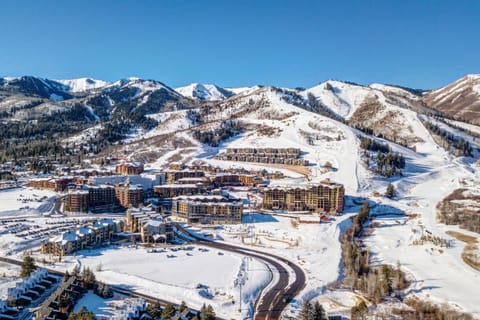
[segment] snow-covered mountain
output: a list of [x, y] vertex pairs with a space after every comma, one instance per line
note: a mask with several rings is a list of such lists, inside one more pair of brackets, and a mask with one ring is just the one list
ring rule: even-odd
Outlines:
[[223, 100], [235, 94], [233, 92], [223, 88], [217, 86], [212, 84], [205, 84], [193, 83], [183, 87], [176, 88], [175, 91], [186, 97], [203, 101], [212, 101]]
[[[74, 91], [75, 85], [40, 79], [0, 78], [0, 113], [4, 130], [8, 128], [9, 122], [32, 126], [41, 121], [61, 122], [60, 131], [48, 132], [50, 137], [69, 150], [84, 150], [85, 156], [95, 160], [116, 154], [134, 160], [144, 161], [148, 169], [166, 168], [171, 162], [199, 163], [226, 168], [234, 167], [257, 171], [279, 171], [285, 175], [279, 184], [300, 185], [329, 178], [345, 185], [348, 214], [337, 217], [329, 224], [316, 225], [323, 229], [310, 229], [314, 225], [300, 226], [317, 232], [299, 236], [299, 248], [281, 251], [296, 261], [301, 254], [308, 279], [302, 300], [325, 293], [325, 284], [339, 279], [340, 248], [332, 250], [322, 239], [328, 226], [334, 226], [330, 237], [335, 245], [344, 227], [335, 223], [347, 221], [356, 210], [355, 199], [369, 199], [375, 203], [371, 211], [378, 226], [364, 239], [377, 262], [393, 265], [398, 263], [411, 277], [411, 292], [438, 302], [450, 301], [463, 310], [478, 314], [478, 273], [461, 260], [463, 246], [444, 231], [459, 230], [457, 226], [441, 225], [435, 219], [437, 202], [457, 188], [467, 186], [478, 189], [479, 168], [476, 164], [479, 158], [477, 142], [480, 135], [480, 126], [443, 118], [434, 108], [455, 104], [467, 97], [471, 102], [466, 108], [479, 102], [477, 76], [469, 76], [447, 87], [429, 93], [391, 85], [375, 84], [364, 86], [347, 82], [329, 80], [306, 90], [270, 87], [228, 89], [229, 95], [224, 95], [217, 86], [193, 85], [174, 90], [159, 81], [130, 78], [99, 86], [94, 90]], [[289, 166], [229, 161], [215, 157], [230, 147], [294, 147], [302, 150], [301, 157], [309, 162], [309, 166]], [[400, 174], [386, 177], [371, 169], [373, 163], [378, 163], [381, 152], [360, 145], [366, 137], [405, 157], [405, 164]], [[424, 233], [447, 240], [452, 246], [439, 246], [434, 243], [414, 244]], [[473, 154], [468, 156], [452, 154], [455, 142], [464, 148], [466, 141], [475, 147]], [[395, 199], [380, 196], [389, 184], [395, 185]], [[318, 256], [312, 255], [305, 243], [314, 243]], [[332, 279], [315, 278], [320, 269]], [[46, 140], [42, 131], [35, 142]], [[62, 97], [62, 101], [52, 98], [52, 93]], [[37, 121], [32, 121], [32, 115], [38, 113]]]
[[109, 84], [109, 82], [101, 80], [91, 79], [93, 78], [77, 78], [79, 79], [59, 80], [54, 80], [62, 84], [68, 88], [68, 91], [73, 93], [84, 92], [104, 87]]
[[427, 105], [442, 112], [452, 117], [463, 119], [476, 124], [480, 124], [480, 75], [476, 74], [472, 74], [461, 78], [450, 84], [441, 88], [429, 92], [424, 96], [424, 100]]
[[95, 118], [104, 120], [114, 118], [116, 113], [134, 113], [139, 117], [166, 111], [196, 107], [206, 101], [210, 103], [224, 103], [233, 108], [249, 108], [248, 100], [270, 90], [287, 93], [283, 98], [314, 112], [330, 115], [342, 120], [351, 126], [408, 146], [412, 146], [425, 139], [425, 133], [416, 129], [421, 121], [418, 115], [440, 113], [467, 118], [471, 122], [480, 121], [477, 110], [480, 106], [480, 76], [469, 75], [445, 87], [425, 94], [421, 91], [391, 85], [375, 84], [365, 86], [348, 82], [329, 80], [306, 90], [254, 86], [250, 87], [224, 89], [212, 84], [201, 84], [195, 83], [175, 90], [159, 81], [136, 78], [127, 78], [110, 83], [89, 78], [83, 78], [68, 80], [52, 80], [29, 76], [14, 78], [0, 78], [0, 112], [3, 112], [3, 119], [35, 119], [51, 112], [70, 112], [73, 108], [85, 108], [86, 112]]
[[25, 76], [21, 77], [10, 77], [0, 78], [0, 90], [4, 92], [7, 95], [16, 95], [20, 94], [25, 96], [48, 99], [59, 101], [72, 98], [71, 94], [67, 91], [69, 89], [62, 84], [54, 80], [30, 76]]
[[263, 86], [256, 85], [255, 86], [247, 87], [234, 87], [224, 88], [227, 90], [235, 94], [236, 95], [246, 95], [251, 93], [258, 89], [259, 89]]

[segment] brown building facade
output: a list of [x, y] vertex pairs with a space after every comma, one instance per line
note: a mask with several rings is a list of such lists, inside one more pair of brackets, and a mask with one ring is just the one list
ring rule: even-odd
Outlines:
[[330, 182], [329, 179], [318, 184], [313, 184], [304, 186], [292, 187], [269, 187], [264, 190], [262, 208], [268, 210], [303, 211], [322, 213], [333, 213], [337, 214], [343, 211], [344, 207], [344, 186], [340, 184]]
[[194, 196], [181, 196], [172, 199], [172, 207], [171, 211], [172, 215], [176, 216], [183, 219], [189, 223], [216, 224], [232, 224], [241, 223], [243, 212], [243, 201], [236, 199], [229, 199], [225, 197], [217, 195], [198, 195]]

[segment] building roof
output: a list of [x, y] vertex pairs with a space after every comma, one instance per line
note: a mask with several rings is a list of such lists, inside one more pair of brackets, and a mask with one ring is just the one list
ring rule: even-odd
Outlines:
[[165, 184], [163, 185], [158, 185], [153, 187], [156, 188], [171, 189], [178, 188], [198, 188], [198, 185], [194, 184]]

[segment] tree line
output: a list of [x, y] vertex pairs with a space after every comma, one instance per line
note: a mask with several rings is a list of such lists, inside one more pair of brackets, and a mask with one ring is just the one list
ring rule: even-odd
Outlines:
[[[360, 209], [358, 214], [353, 218], [351, 227], [344, 232], [341, 237], [342, 253], [342, 262], [344, 266], [345, 277], [343, 283], [351, 289], [359, 290], [371, 301], [375, 303], [381, 302], [384, 298], [392, 294], [396, 291], [405, 289], [408, 285], [405, 275], [400, 269], [400, 264], [395, 267], [389, 265], [371, 266], [369, 261], [370, 255], [369, 250], [362, 245], [361, 238], [364, 229], [364, 225], [370, 220], [370, 206], [366, 200]], [[360, 303], [352, 308], [351, 313], [352, 319], [362, 319], [368, 311], [367, 306]]]
[[435, 135], [441, 139], [442, 143], [442, 147], [446, 148], [450, 152], [457, 156], [462, 156], [473, 157], [473, 149], [469, 142], [462, 138], [454, 135], [443, 129], [437, 125], [431, 122], [427, 121], [424, 124], [425, 128]]

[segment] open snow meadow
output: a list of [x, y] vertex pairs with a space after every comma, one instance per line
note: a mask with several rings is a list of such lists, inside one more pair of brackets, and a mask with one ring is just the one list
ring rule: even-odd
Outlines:
[[226, 318], [232, 316], [239, 317], [239, 288], [235, 286], [235, 280], [240, 276], [245, 279], [245, 283], [242, 287], [242, 314], [249, 314], [259, 292], [270, 280], [272, 276], [267, 267], [259, 261], [230, 253], [194, 245], [161, 248], [125, 247], [109, 247], [99, 250], [82, 251], [76, 257], [68, 257], [60, 264], [54, 266], [60, 270], [72, 270], [76, 265], [81, 268], [86, 266], [94, 270], [97, 278], [101, 281], [123, 288], [133, 290], [179, 304], [184, 300], [190, 306], [199, 310], [203, 303], [210, 304], [217, 310], [218, 314]]

